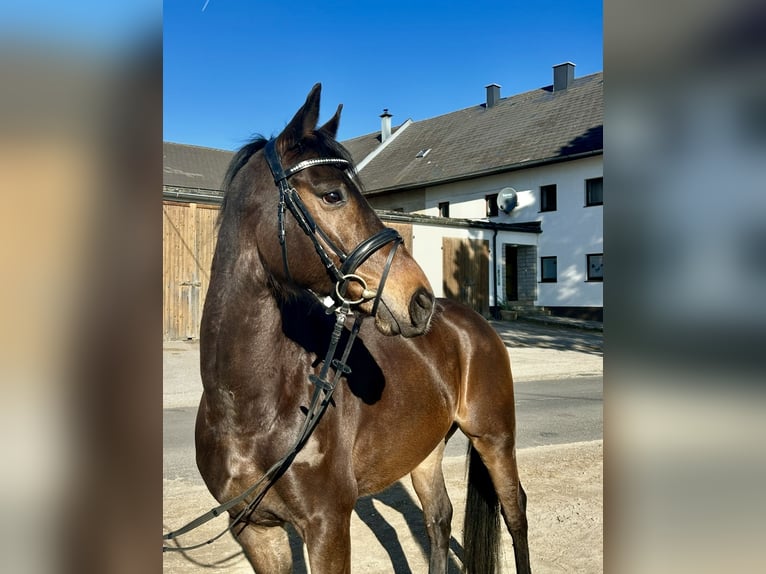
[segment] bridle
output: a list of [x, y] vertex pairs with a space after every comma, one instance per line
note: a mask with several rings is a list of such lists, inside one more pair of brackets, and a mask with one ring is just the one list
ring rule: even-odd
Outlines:
[[[325, 268], [335, 284], [334, 299], [337, 304], [348, 303], [353, 306], [369, 299], [374, 299], [370, 316], [375, 315], [390, 267], [397, 249], [403, 241], [400, 235], [395, 229], [386, 227], [360, 243], [347, 254], [331, 240], [327, 234], [316, 222], [306, 208], [297, 191], [288, 181], [291, 176], [305, 169], [320, 165], [334, 165], [346, 168], [347, 172], [353, 168], [350, 162], [341, 158], [320, 158], [304, 160], [288, 169], [283, 169], [276, 146], [276, 140], [272, 138], [264, 147], [264, 155], [279, 191], [278, 223], [284, 270], [287, 278], [291, 280], [288, 261], [285, 220], [285, 209], [289, 209], [299, 226], [310, 239]], [[374, 253], [389, 243], [393, 244], [376, 290], [370, 290], [363, 278], [353, 272]], [[358, 299], [350, 300], [346, 298], [347, 286], [353, 282], [359, 283], [362, 288], [362, 295]], [[326, 250], [323, 243], [333, 251], [342, 264], [338, 267]]]
[[[399, 233], [391, 228], [385, 228], [363, 241], [347, 254], [335, 244], [316, 222], [306, 208], [297, 191], [288, 181], [291, 176], [305, 169], [320, 165], [335, 165], [351, 169], [351, 163], [341, 158], [321, 158], [305, 160], [284, 171], [282, 167], [275, 141], [271, 139], [264, 149], [264, 154], [279, 191], [278, 224], [285, 276], [290, 280], [284, 216], [286, 208], [293, 214], [299, 226], [311, 240], [324, 266], [335, 283], [333, 302], [328, 305], [328, 313], [335, 312], [336, 318], [327, 353], [319, 373], [309, 375], [308, 379], [315, 387], [305, 420], [289, 452], [269, 468], [259, 480], [240, 494], [193, 520], [181, 528], [163, 535], [163, 540], [173, 540], [246, 501], [245, 507], [232, 518], [228, 527], [216, 536], [201, 543], [184, 547], [163, 545], [163, 551], [187, 551], [212, 543], [241, 522], [245, 523], [271, 487], [287, 469], [308, 440], [332, 400], [332, 395], [342, 376], [351, 372], [347, 362], [354, 342], [358, 334], [364, 315], [353, 311], [351, 307], [374, 298], [370, 316], [375, 315], [395, 253], [403, 241]], [[370, 290], [363, 278], [353, 272], [372, 255], [389, 243], [393, 243], [376, 290]], [[343, 351], [335, 358], [347, 317], [352, 311], [355, 318]], [[353, 282], [359, 283], [363, 289], [361, 297], [352, 300], [346, 297], [347, 286]], [[341, 263], [339, 268], [324, 247], [323, 242], [335, 253]], [[336, 370], [328, 381], [330, 366]]]

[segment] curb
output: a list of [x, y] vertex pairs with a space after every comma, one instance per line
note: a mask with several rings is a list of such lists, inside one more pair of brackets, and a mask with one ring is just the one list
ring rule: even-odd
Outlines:
[[517, 320], [526, 322], [539, 323], [547, 325], [565, 327], [583, 330], [603, 332], [603, 322], [593, 321], [562, 317], [539, 315], [521, 315]]

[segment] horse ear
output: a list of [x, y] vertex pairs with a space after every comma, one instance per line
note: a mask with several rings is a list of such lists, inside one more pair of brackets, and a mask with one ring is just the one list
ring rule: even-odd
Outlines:
[[336, 139], [337, 132], [339, 125], [341, 112], [344, 104], [339, 104], [339, 105], [334, 116], [321, 127], [320, 130], [331, 137], [332, 139]]
[[318, 120], [321, 89], [321, 83], [317, 83], [313, 87], [307, 97], [306, 101], [283, 131], [278, 138], [281, 150], [283, 152], [295, 145], [305, 136], [314, 130]]

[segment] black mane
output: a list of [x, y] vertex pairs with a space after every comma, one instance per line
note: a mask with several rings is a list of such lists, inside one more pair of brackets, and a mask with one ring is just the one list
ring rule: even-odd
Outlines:
[[259, 135], [239, 149], [232, 159], [224, 176], [222, 187], [224, 194], [217, 221], [219, 225], [223, 222], [224, 215], [227, 211], [227, 205], [229, 205], [230, 194], [232, 182], [240, 170], [249, 160], [253, 155], [265, 147], [269, 140]]

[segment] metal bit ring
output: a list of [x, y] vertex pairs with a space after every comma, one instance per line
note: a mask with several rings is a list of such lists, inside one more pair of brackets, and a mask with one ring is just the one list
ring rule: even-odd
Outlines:
[[[365, 294], [369, 292], [367, 284], [363, 278], [355, 274], [346, 274], [336, 283], [335, 288], [336, 295], [339, 301], [351, 305], [355, 305], [361, 303], [366, 300]], [[361, 297], [355, 300], [348, 299], [340, 292], [342, 287], [344, 291], [350, 282], [356, 282], [360, 284], [363, 289]]]

